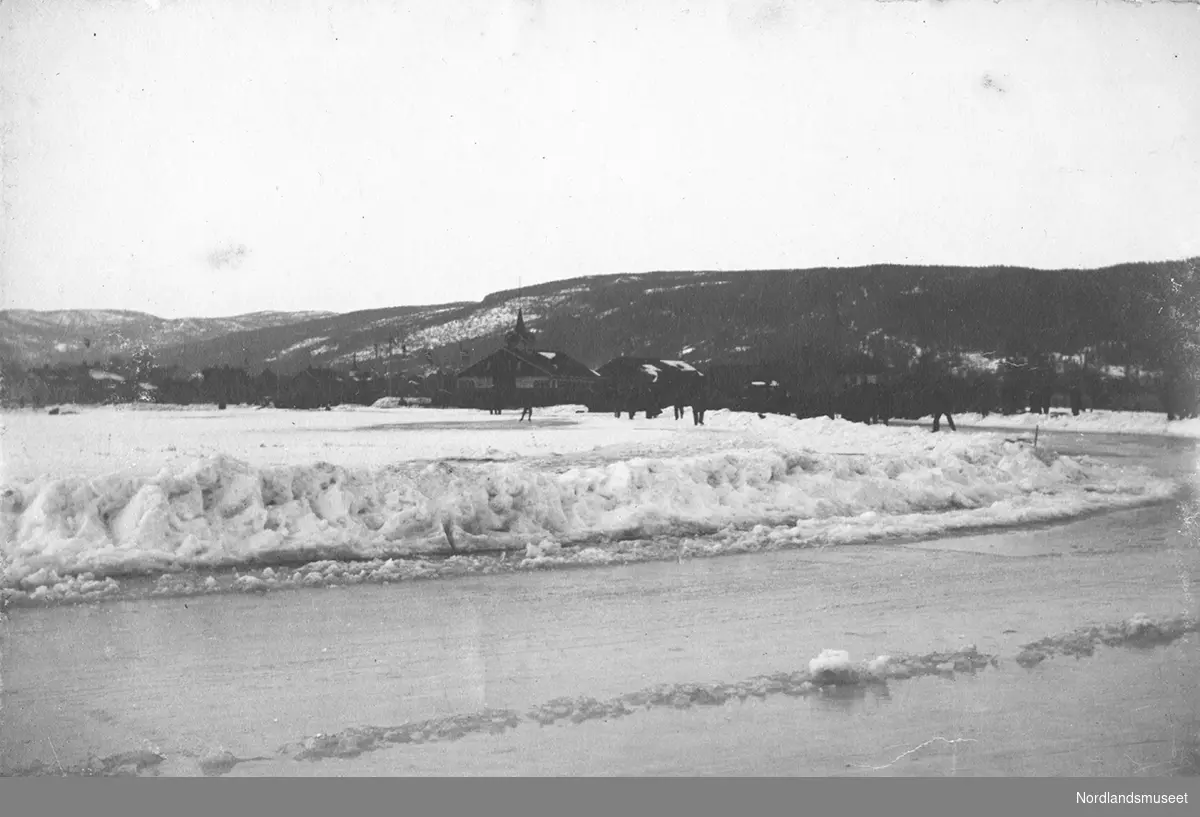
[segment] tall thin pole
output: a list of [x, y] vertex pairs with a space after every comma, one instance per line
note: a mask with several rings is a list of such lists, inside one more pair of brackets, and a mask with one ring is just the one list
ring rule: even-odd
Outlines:
[[394, 338], [389, 336], [388, 347], [387, 374], [387, 379], [388, 397], [392, 398], [392, 361]]

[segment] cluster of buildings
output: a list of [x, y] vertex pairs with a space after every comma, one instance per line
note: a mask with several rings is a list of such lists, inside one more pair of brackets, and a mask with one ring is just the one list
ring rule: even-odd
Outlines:
[[[710, 399], [720, 393], [739, 395], [749, 404], [772, 404], [785, 396], [780, 385], [772, 380], [750, 380], [738, 366], [706, 375], [685, 361], [629, 356], [617, 357], [594, 370], [564, 351], [537, 349], [533, 333], [528, 330], [519, 309], [515, 327], [506, 334], [504, 346], [459, 372], [454, 381], [454, 403], [466, 407], [488, 408], [566, 404], [581, 404], [598, 411], [610, 411], [628, 406], [631, 398], [636, 402], [668, 406], [679, 401], [677, 396], [694, 394], [695, 387], [703, 385]], [[880, 383], [886, 368], [866, 354], [844, 356], [827, 378], [817, 377], [815, 372], [800, 373], [810, 389], [841, 391], [848, 388]]]
[[609, 410], [630, 393], [652, 391], [662, 395], [690, 386], [703, 378], [703, 374], [686, 362], [636, 357], [619, 357], [594, 370], [562, 350], [537, 350], [533, 333], [529, 332], [519, 309], [515, 327], [505, 335], [505, 346], [458, 373], [456, 380], [457, 402], [463, 405], [482, 408], [568, 404], [580, 404], [600, 410]]
[[[4, 383], [4, 400], [18, 405], [162, 398], [169, 402], [199, 400], [243, 402], [270, 400], [279, 407], [311, 408], [347, 402], [370, 403], [384, 394], [402, 399], [485, 409], [574, 404], [596, 411], [628, 410], [633, 406], [654, 410], [674, 405], [689, 405], [700, 387], [706, 394], [706, 404], [719, 394], [737, 395], [754, 405], [772, 403], [783, 391], [777, 382], [755, 377], [748, 367], [718, 366], [706, 375], [685, 361], [633, 356], [620, 356], [594, 369], [562, 350], [539, 349], [519, 309], [514, 327], [505, 336], [503, 346], [455, 374], [443, 370], [421, 378], [406, 370], [388, 378], [371, 368], [354, 366], [349, 372], [310, 368], [289, 377], [277, 377], [269, 372], [251, 379], [243, 370], [212, 369], [193, 376], [186, 385], [193, 387], [159, 395], [144, 391], [155, 385], [127, 383], [121, 375], [88, 367], [44, 368]], [[880, 373], [865, 357], [842, 372], [843, 386], [863, 382], [875, 382]], [[802, 377], [815, 386], [819, 378]]]

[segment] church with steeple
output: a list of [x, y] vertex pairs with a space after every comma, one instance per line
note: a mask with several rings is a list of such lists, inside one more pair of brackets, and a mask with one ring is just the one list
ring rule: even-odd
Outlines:
[[564, 351], [536, 349], [536, 336], [526, 324], [522, 311], [519, 307], [514, 326], [504, 334], [504, 346], [457, 374], [458, 399], [461, 404], [481, 408], [511, 408], [585, 403], [602, 379], [599, 374]]
[[535, 335], [526, 326], [523, 317], [523, 310], [519, 307], [515, 326], [505, 334], [506, 348], [515, 349], [527, 352], [533, 352], [535, 341]]

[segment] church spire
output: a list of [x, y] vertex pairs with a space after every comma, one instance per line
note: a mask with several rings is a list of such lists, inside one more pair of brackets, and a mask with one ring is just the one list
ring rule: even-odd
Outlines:
[[523, 312], [519, 307], [517, 319], [514, 329], [507, 333], [506, 338], [509, 346], [529, 349], [533, 346], [534, 339], [533, 333], [524, 325]]

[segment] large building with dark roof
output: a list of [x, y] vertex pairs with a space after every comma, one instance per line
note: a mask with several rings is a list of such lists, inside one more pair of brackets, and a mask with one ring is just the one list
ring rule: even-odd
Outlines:
[[528, 405], [586, 404], [602, 378], [598, 373], [561, 350], [536, 350], [535, 335], [527, 329], [519, 309], [516, 325], [505, 337], [505, 346], [458, 373], [457, 378], [458, 401], [465, 405], [483, 408], [501, 407], [510, 408]]
[[605, 411], [621, 409], [628, 410], [632, 404], [641, 408], [652, 403], [658, 406], [669, 406], [682, 399], [689, 404], [694, 391], [704, 381], [704, 375], [685, 361], [631, 356], [622, 356], [609, 361], [597, 370], [604, 379], [604, 387], [591, 407]]

